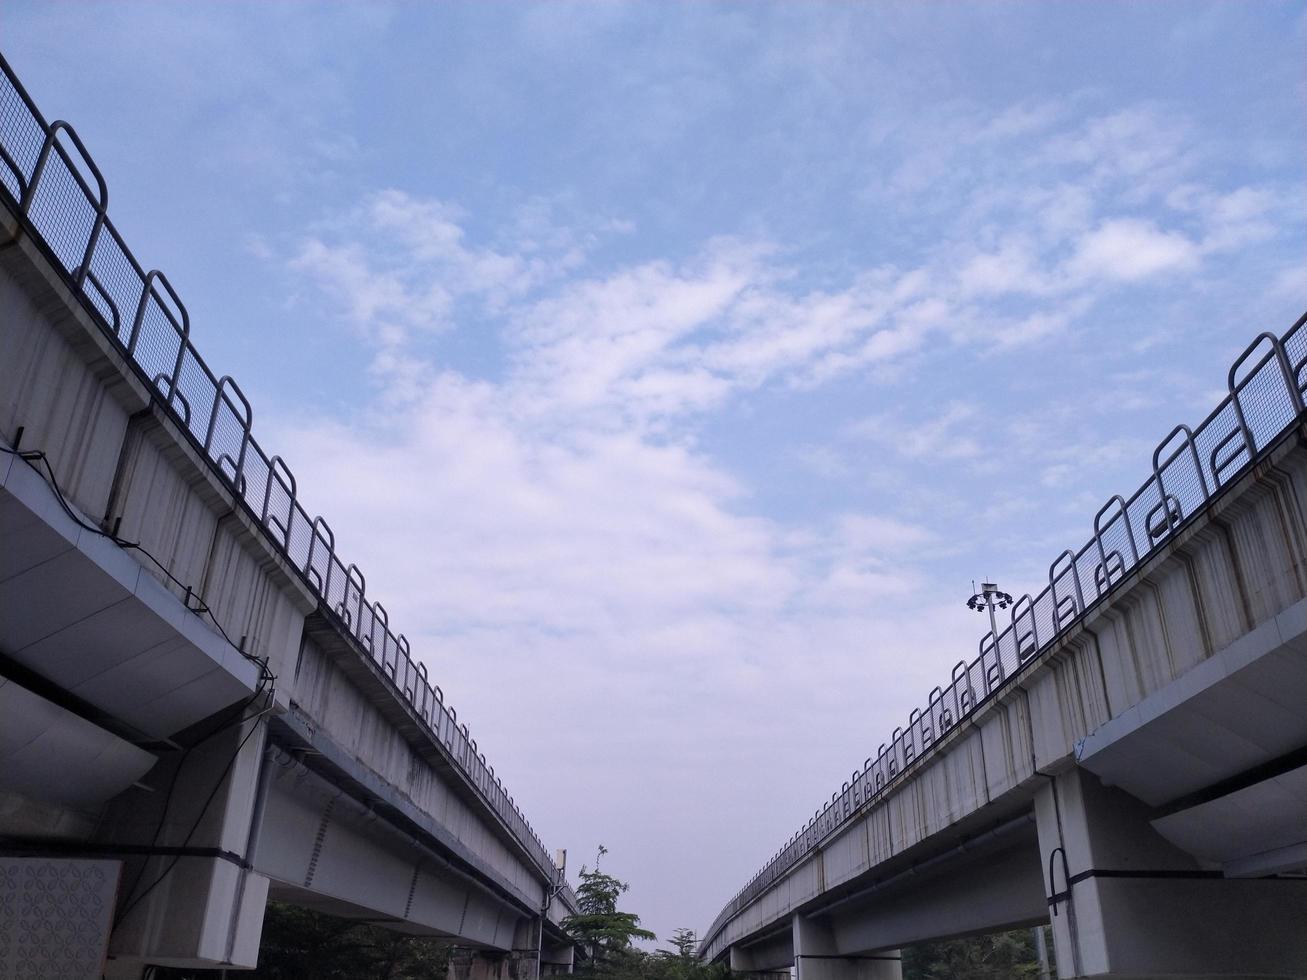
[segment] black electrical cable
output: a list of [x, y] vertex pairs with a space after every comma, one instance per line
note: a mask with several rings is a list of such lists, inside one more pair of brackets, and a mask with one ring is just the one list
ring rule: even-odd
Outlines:
[[[224, 720], [205, 735], [185, 747], [169, 779], [168, 786], [153, 833], [148, 846], [152, 849], [157, 843], [163, 828], [181, 772], [192, 751], [236, 723], [242, 723], [247, 720], [244, 716], [245, 711], [263, 692], [264, 685], [261, 677], [258, 687], [253, 694], [238, 705], [232, 712], [230, 718]], [[122, 892], [125, 899], [130, 899], [135, 893], [145, 872], [148, 862], [148, 857], [141, 865], [132, 881], [131, 885]]]
[[[262, 683], [275, 682], [275, 677], [268, 669], [266, 660], [261, 660], [245, 650], [231, 639], [210, 608], [193, 588], [180, 580], [156, 557], [138, 542], [134, 542], [123, 538], [83, 519], [68, 501], [58, 482], [46, 453], [40, 450], [20, 450], [0, 445], [0, 453], [14, 456], [26, 462], [52, 489], [61, 508], [79, 527], [106, 538], [125, 550], [138, 551], [152, 562], [167, 579], [194, 599], [196, 605], [192, 606], [187, 601], [187, 608], [194, 613], [206, 615], [225, 641], [245, 659], [259, 666]], [[44, 465], [45, 473], [36, 465], [37, 461]]]
[[[244, 658], [259, 667], [259, 678], [253, 693], [230, 712], [229, 716], [206, 734], [186, 747], [172, 774], [150, 845], [155, 845], [163, 828], [183, 766], [194, 749], [236, 723], [242, 724], [268, 710], [274, 704], [276, 676], [269, 669], [267, 660], [257, 658], [232, 640], [208, 606], [190, 586], [180, 580], [156, 557], [140, 544], [123, 538], [83, 519], [68, 501], [59, 484], [47, 455], [41, 450], [20, 450], [0, 445], [0, 452], [22, 459], [51, 487], [62, 510], [77, 526], [108, 539], [123, 549], [138, 551], [152, 562], [167, 579], [195, 599], [196, 606], [186, 603], [192, 613], [207, 615], [225, 642]], [[250, 737], [259, 729], [257, 723], [250, 728], [223, 769], [180, 846], [187, 846]], [[138, 897], [129, 901], [115, 918], [112, 929], [117, 929], [129, 913], [145, 899], [175, 868], [182, 855], [177, 855]], [[147, 859], [124, 895], [129, 899], [138, 888], [148, 863]], [[245, 717], [245, 711], [266, 692], [266, 706], [253, 716]], [[43, 464], [45, 473], [36, 465]]]

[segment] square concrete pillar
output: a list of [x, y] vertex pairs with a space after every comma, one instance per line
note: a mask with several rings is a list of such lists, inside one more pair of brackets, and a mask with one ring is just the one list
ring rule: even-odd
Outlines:
[[1036, 814], [1060, 978], [1089, 977], [1307, 977], [1307, 881], [1284, 879], [1227, 879], [1167, 842], [1149, 826], [1150, 808], [1121, 790], [1105, 787], [1088, 771], [1074, 769], [1051, 780], [1036, 796]]
[[447, 970], [447, 980], [505, 980], [507, 955], [502, 954], [491, 957], [481, 955], [478, 950], [466, 947], [456, 947], [450, 951]]
[[568, 974], [573, 973], [575, 948], [571, 943], [552, 944], [546, 941], [541, 948], [541, 976], [548, 976]]
[[[250, 848], [252, 828], [263, 785], [266, 726], [260, 718], [233, 725], [199, 744], [183, 756], [160, 763], [151, 774], [155, 792], [131, 791], [115, 801], [96, 843], [148, 844], [156, 835], [159, 853], [128, 861], [118, 899], [118, 921], [110, 941], [110, 954], [121, 961], [164, 962], [176, 966], [253, 968], [256, 964], [270, 880], [241, 863]], [[176, 778], [171, 795], [167, 788]]]
[[901, 958], [898, 951], [858, 954], [843, 954], [837, 948], [832, 930], [827, 923], [795, 914], [793, 918], [793, 941], [797, 980], [902, 980]]

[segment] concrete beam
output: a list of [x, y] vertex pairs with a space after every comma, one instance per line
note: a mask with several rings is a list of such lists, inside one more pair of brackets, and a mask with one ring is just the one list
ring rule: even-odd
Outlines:
[[936, 864], [918, 873], [909, 873], [864, 898], [837, 905], [820, 914], [829, 923], [837, 952], [857, 953], [896, 949], [928, 940], [998, 931], [1047, 922], [1048, 914], [1035, 827], [1031, 823], [1018, 836], [1005, 838], [1000, 845]]
[[729, 950], [729, 968], [734, 973], [759, 973], [788, 972], [795, 962], [794, 935], [792, 925], [758, 941], [747, 944], [732, 945]]
[[[63, 510], [51, 486], [30, 465], [7, 454], [0, 456], [0, 562], [0, 608], [14, 612], [0, 617], [0, 652], [69, 693], [148, 736], [164, 739], [252, 693], [260, 670], [158, 582], [131, 554], [101, 535], [86, 529]], [[87, 515], [79, 515], [82, 522], [95, 526]]]
[[[53, 703], [13, 681], [0, 676], [0, 789], [55, 805], [85, 812], [88, 817], [97, 816], [98, 807], [143, 777], [157, 761], [155, 756], [84, 718]], [[60, 779], [51, 779], [51, 764], [59, 766]], [[0, 832], [15, 832], [0, 818]]]
[[796, 980], [903, 980], [901, 959], [898, 949], [866, 954], [848, 954], [840, 952], [836, 937], [828, 922], [795, 914], [792, 920]]
[[370, 920], [404, 929], [454, 937], [460, 942], [508, 953], [514, 948], [515, 930], [533, 915], [530, 905], [518, 905], [454, 869], [450, 862], [390, 822], [379, 809], [372, 809], [278, 751], [267, 763], [270, 780], [249, 863], [275, 882], [366, 911]]
[[1307, 617], [1307, 599], [1302, 599], [1276, 614], [1086, 735], [1075, 747], [1078, 765], [1096, 774], [1104, 784], [1118, 786], [1145, 802], [1157, 807], [1255, 768], [1307, 745]]

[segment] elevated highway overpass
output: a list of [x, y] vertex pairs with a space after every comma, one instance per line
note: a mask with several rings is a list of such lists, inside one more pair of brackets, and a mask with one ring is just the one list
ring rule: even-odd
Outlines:
[[275, 898], [412, 933], [447, 937], [480, 953], [462, 966], [478, 976], [568, 971], [572, 952], [558, 925], [575, 907], [575, 895], [467, 727], [367, 586], [364, 573], [337, 553], [330, 524], [309, 511], [290, 464], [255, 441], [253, 408], [234, 379], [211, 370], [193, 346], [188, 311], [166, 276], [139, 263], [108, 215], [108, 186], [71, 125], [46, 119], [0, 58], [0, 975], [23, 963], [23, 976], [137, 978], [147, 965], [252, 967], [256, 960], [265, 902]]
[[1090, 541], [1053, 561], [1043, 591], [1016, 599], [1007, 624], [983, 637], [974, 660], [964, 660], [730, 900], [704, 935], [699, 955], [743, 973], [796, 969], [799, 980], [866, 980], [901, 977], [900, 948], [920, 941], [1051, 923], [1060, 977], [1307, 977], [1307, 387], [1307, 316], [1281, 337], [1263, 333], [1228, 372], [1228, 394], [1200, 426], [1178, 426], [1156, 447], [1150, 476], [1130, 498], [1114, 497], [1095, 515]]

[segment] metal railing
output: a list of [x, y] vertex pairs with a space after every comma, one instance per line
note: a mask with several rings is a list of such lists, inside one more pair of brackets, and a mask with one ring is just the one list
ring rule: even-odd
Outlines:
[[709, 957], [724, 925], [870, 802], [898, 783], [930, 753], [939, 739], [1004, 689], [1126, 579], [1129, 573], [1208, 507], [1211, 500], [1256, 461], [1303, 415], [1307, 381], [1307, 318], [1306, 313], [1282, 337], [1261, 333], [1237, 358], [1227, 374], [1228, 394], [1195, 430], [1179, 424], [1153, 450], [1151, 475], [1131, 497], [1112, 496], [1094, 517], [1092, 538], [1078, 551], [1064, 550], [1049, 566], [1047, 586], [1036, 596], [1023, 595], [1012, 605], [1009, 625], [982, 636], [976, 658], [955, 664], [949, 684], [932, 689], [924, 705], [910, 711], [906, 727], [899, 727], [771, 858], [726, 905], [707, 932], [702, 948]]
[[552, 883], [559, 873], [544, 847], [439, 686], [431, 682], [425, 665], [413, 660], [406, 636], [392, 632], [385, 607], [367, 597], [363, 571], [337, 557], [332, 529], [321, 516], [310, 517], [300, 501], [296, 478], [281, 456], [267, 454], [252, 436], [252, 406], [232, 377], [215, 375], [191, 344], [189, 313], [163, 272], [142, 268], [107, 215], [107, 183], [74, 129], [63, 120], [48, 124], [2, 55], [0, 58], [0, 183], [11, 207], [25, 220], [104, 331], [153, 390], [190, 439], [320, 601], [325, 613], [344, 634], [352, 636], [376, 663], [394, 695], [413, 708], [432, 739], [443, 745], [480, 795]]

